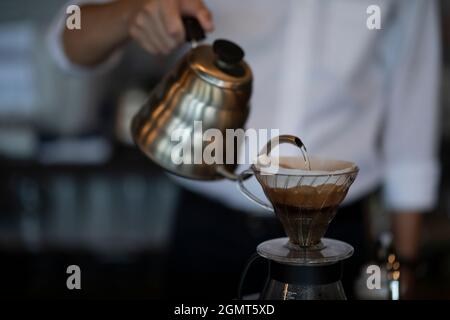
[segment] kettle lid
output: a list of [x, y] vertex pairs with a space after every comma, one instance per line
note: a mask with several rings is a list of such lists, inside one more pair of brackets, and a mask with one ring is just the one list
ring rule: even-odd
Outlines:
[[206, 45], [202, 45], [192, 49], [188, 56], [188, 62], [191, 68], [199, 77], [212, 84], [219, 87], [231, 89], [236, 89], [251, 85], [252, 79], [252, 73], [250, 68], [247, 63], [243, 60], [244, 56], [244, 51], [236, 44], [227, 40], [219, 39], [214, 42], [212, 46]]

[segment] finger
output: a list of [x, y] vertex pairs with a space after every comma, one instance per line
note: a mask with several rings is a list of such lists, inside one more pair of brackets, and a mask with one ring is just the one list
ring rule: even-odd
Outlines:
[[163, 0], [160, 8], [160, 12], [165, 28], [170, 36], [178, 43], [181, 43], [185, 37], [185, 33], [181, 18], [181, 14], [178, 2], [175, 0]]
[[206, 31], [210, 32], [214, 30], [214, 26], [213, 21], [212, 14], [208, 8], [204, 5], [203, 1], [199, 0], [182, 0], [180, 9], [182, 14], [184, 14], [196, 17], [199, 21], [201, 25]]
[[158, 12], [157, 11], [158, 18], [154, 20], [154, 22], [155, 28], [159, 36], [159, 37], [164, 43], [169, 50], [173, 50], [181, 41], [181, 39], [176, 39], [178, 38], [172, 35], [171, 35], [167, 27], [165, 22], [166, 18], [164, 16], [163, 10], [164, 5], [162, 5], [161, 7], [160, 5]]
[[145, 30], [148, 37], [152, 39], [159, 49], [161, 53], [166, 54], [171, 50], [170, 40], [168, 34], [164, 31], [164, 27], [161, 27], [162, 23], [156, 10], [152, 15], [153, 16], [147, 20], [148, 24]]
[[157, 9], [154, 7], [148, 6], [138, 18], [137, 23], [140, 29], [145, 33], [147, 40], [155, 45], [158, 52], [165, 54], [169, 52], [169, 47], [165, 44], [164, 36], [159, 34], [156, 21], [158, 18]]

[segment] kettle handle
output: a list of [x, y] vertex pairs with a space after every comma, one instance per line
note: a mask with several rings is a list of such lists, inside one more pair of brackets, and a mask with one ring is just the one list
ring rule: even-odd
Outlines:
[[186, 42], [196, 43], [197, 42], [201, 41], [206, 38], [205, 33], [205, 32], [197, 18], [190, 16], [183, 16], [182, 19], [185, 31], [185, 36]]

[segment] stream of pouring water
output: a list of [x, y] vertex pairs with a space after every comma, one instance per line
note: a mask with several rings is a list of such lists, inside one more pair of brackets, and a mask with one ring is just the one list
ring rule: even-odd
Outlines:
[[305, 166], [307, 170], [311, 171], [310, 161], [308, 155], [306, 148], [303, 144], [301, 148], [301, 149], [303, 157], [305, 162]]

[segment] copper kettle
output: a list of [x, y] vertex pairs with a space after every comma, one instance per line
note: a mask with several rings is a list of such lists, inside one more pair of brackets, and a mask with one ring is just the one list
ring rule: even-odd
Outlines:
[[[252, 73], [250, 68], [244, 60], [244, 51], [237, 45], [227, 40], [216, 40], [212, 45], [202, 44], [197, 46], [197, 42], [204, 39], [204, 33], [196, 18], [183, 18], [187, 41], [191, 42], [192, 47], [175, 66], [150, 93], [149, 98], [141, 109], [133, 118], [131, 127], [133, 139], [141, 151], [155, 163], [171, 173], [187, 178], [205, 180], [212, 180], [226, 178], [235, 180], [237, 176], [233, 173], [236, 168], [236, 164], [226, 164], [225, 159], [218, 163], [208, 164], [203, 161], [177, 163], [173, 161], [173, 153], [182, 152], [176, 149], [182, 141], [186, 142], [192, 141], [191, 150], [193, 155], [196, 147], [202, 152], [210, 142], [203, 140], [195, 130], [195, 123], [200, 124], [203, 132], [209, 129], [218, 129], [223, 135], [223, 149], [221, 154], [225, 157], [227, 151], [231, 146], [236, 156], [238, 147], [233, 139], [226, 139], [226, 129], [238, 129], [243, 128], [249, 113], [249, 103], [252, 91]], [[175, 141], [172, 134], [177, 130], [182, 133], [180, 140]]]

